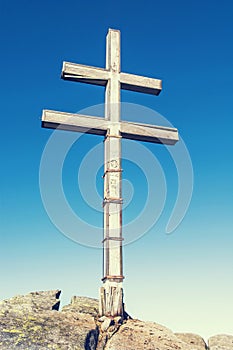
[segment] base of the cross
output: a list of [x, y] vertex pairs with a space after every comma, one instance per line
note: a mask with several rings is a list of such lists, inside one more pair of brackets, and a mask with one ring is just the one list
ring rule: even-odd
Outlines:
[[114, 317], [119, 316], [124, 317], [124, 313], [123, 294], [122, 282], [115, 282], [107, 280], [106, 280], [103, 285], [100, 289], [99, 308], [99, 312], [100, 316]]

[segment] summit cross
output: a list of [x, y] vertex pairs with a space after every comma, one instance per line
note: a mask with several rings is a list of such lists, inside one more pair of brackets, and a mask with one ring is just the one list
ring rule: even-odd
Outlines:
[[105, 118], [60, 112], [47, 110], [43, 110], [42, 121], [42, 127], [49, 128], [55, 128], [104, 136], [104, 192], [103, 205], [104, 217], [103, 242], [103, 285], [100, 289], [100, 293], [99, 312], [101, 316], [124, 316], [123, 289], [122, 284], [124, 278], [123, 274], [122, 253], [122, 205], [123, 201], [122, 196], [122, 190], [121, 143], [121, 138], [124, 138], [148, 142], [173, 145], [179, 140], [177, 129], [147, 124], [143, 124], [121, 121], [120, 116], [120, 93], [121, 89], [129, 90], [148, 94], [159, 95], [162, 88], [162, 84], [161, 80], [121, 72], [120, 65], [120, 30], [109, 29], [106, 39], [106, 69], [65, 62], [63, 63], [62, 76], [63, 79], [83, 83], [105, 86]]

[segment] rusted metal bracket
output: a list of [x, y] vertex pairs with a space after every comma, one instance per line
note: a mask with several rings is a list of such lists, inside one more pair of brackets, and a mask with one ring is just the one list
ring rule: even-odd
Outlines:
[[118, 280], [122, 281], [125, 277], [122, 275], [115, 276], [107, 275], [101, 279], [103, 280], [101, 281], [110, 280]]

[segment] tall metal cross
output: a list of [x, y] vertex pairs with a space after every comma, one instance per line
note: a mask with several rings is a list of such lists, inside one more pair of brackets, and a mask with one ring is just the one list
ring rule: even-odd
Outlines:
[[103, 201], [104, 213], [104, 217], [103, 250], [104, 254], [103, 271], [103, 285], [100, 290], [100, 315], [113, 316], [122, 316], [124, 312], [123, 301], [123, 291], [122, 284], [123, 280], [122, 251], [122, 186], [121, 181], [122, 177], [121, 158], [121, 137], [147, 142], [158, 143], [173, 145], [178, 141], [178, 133], [177, 129], [145, 124], [141, 124], [121, 121], [120, 116], [120, 93], [121, 89], [129, 90], [151, 94], [158, 95], [162, 88], [161, 80], [134, 75], [121, 72], [120, 65], [120, 30], [109, 29], [106, 40], [106, 69], [65, 62], [63, 63], [62, 76], [63, 79], [90, 84], [105, 86], [105, 118], [45, 110], [43, 111], [42, 122], [42, 126], [46, 128], [56, 128], [99, 135], [104, 135], [104, 197]]

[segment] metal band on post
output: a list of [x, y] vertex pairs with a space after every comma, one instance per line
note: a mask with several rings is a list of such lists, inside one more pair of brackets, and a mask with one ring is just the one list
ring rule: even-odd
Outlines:
[[115, 135], [107, 133], [105, 136], [104, 142], [107, 138], [120, 138], [121, 140], [122, 136], [120, 135]]
[[106, 204], [110, 203], [121, 204], [123, 204], [123, 199], [121, 198], [115, 198], [107, 197], [109, 198], [104, 198], [103, 204], [103, 208]]
[[119, 281], [123, 281], [124, 278], [125, 280], [125, 277], [123, 275], [119, 276], [114, 276], [108, 275], [104, 277], [103, 276], [102, 281], [110, 280]]
[[109, 168], [111, 169], [107, 169], [104, 173], [102, 177], [102, 178], [106, 178], [104, 177], [109, 173], [122, 173], [123, 171], [123, 169], [113, 169]]
[[122, 241], [120, 242], [124, 241], [124, 238], [120, 237], [112, 237], [108, 236], [110, 237], [105, 237], [102, 242], [103, 243], [107, 241], [107, 240], [120, 241]]

